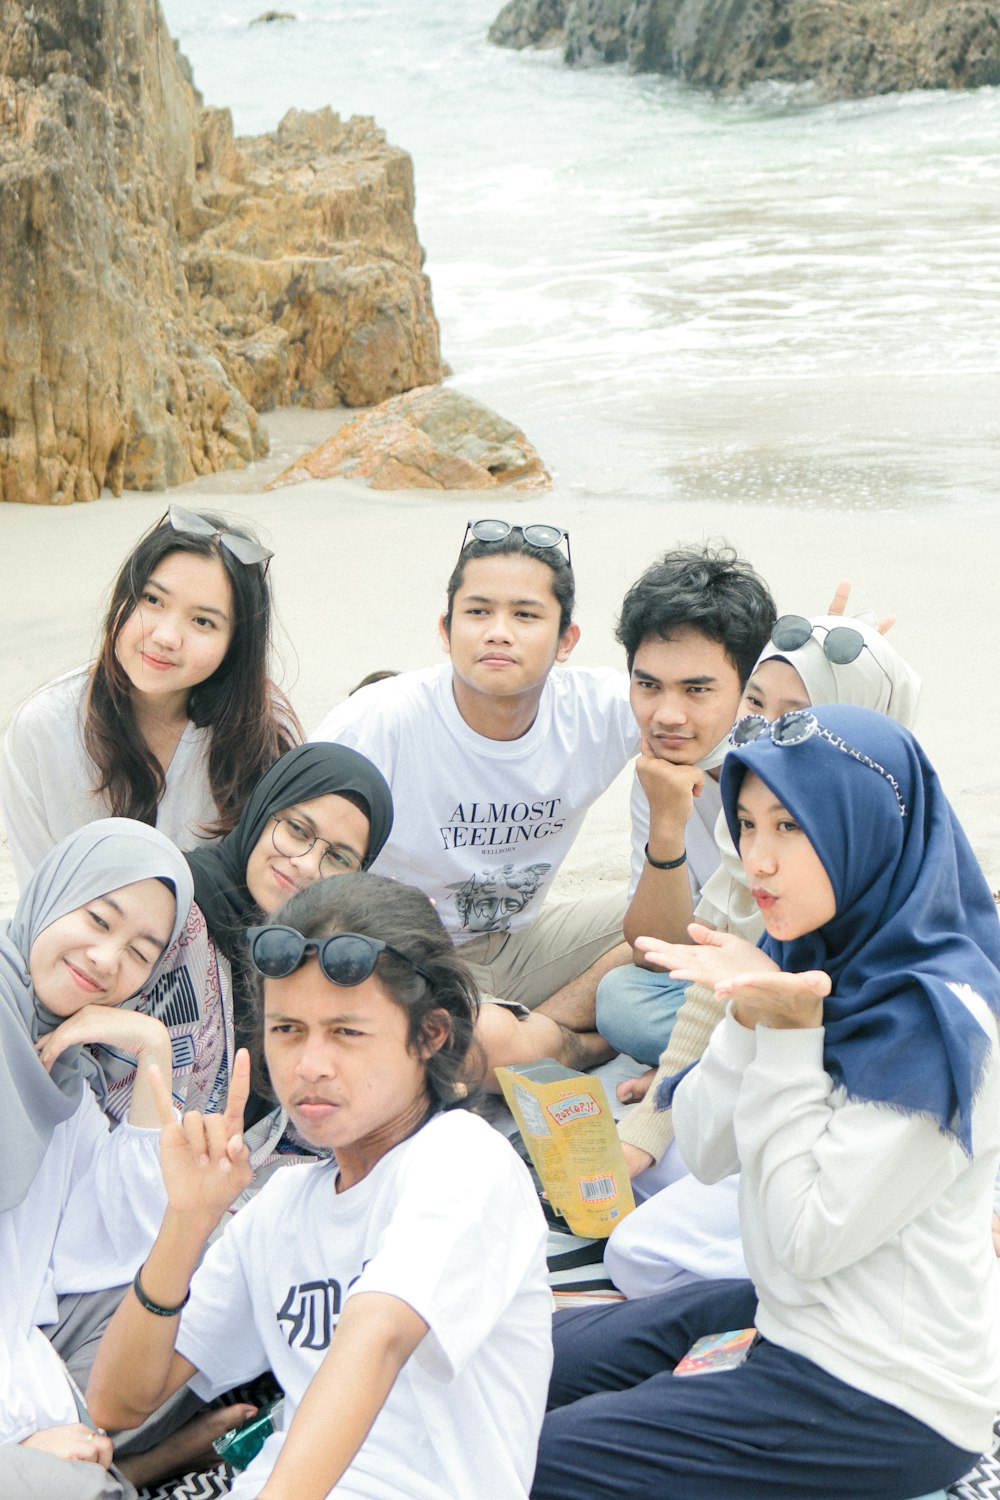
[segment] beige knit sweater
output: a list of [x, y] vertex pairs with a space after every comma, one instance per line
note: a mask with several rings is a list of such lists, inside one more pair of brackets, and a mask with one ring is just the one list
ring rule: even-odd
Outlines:
[[658, 1162], [674, 1139], [671, 1110], [657, 1110], [655, 1102], [658, 1086], [663, 1079], [678, 1073], [702, 1056], [713, 1031], [725, 1012], [725, 1005], [717, 999], [712, 988], [692, 983], [687, 988], [666, 1048], [660, 1057], [658, 1069], [643, 1100], [619, 1122], [618, 1133], [621, 1140], [649, 1153]]

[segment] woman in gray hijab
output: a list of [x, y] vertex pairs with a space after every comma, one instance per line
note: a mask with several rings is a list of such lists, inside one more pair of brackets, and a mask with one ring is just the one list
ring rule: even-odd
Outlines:
[[[80, 1495], [129, 1495], [128, 1483], [99, 1473], [111, 1463], [111, 1442], [94, 1428], [64, 1366], [42, 1330], [56, 1319], [57, 1295], [119, 1286], [131, 1279], [154, 1239], [165, 1201], [159, 1167], [157, 1118], [148, 1087], [147, 1070], [153, 1062], [170, 1078], [170, 1043], [161, 1020], [118, 1007], [154, 979], [167, 951], [184, 927], [194, 894], [187, 862], [163, 835], [132, 820], [110, 819], [90, 824], [51, 850], [27, 886], [11, 921], [0, 928], [0, 1264], [5, 1292], [0, 1301], [0, 1494], [75, 1496], [74, 1479], [81, 1477]], [[82, 1048], [97, 1042], [139, 1059], [130, 1113], [113, 1132], [86, 1080], [92, 1065]]]

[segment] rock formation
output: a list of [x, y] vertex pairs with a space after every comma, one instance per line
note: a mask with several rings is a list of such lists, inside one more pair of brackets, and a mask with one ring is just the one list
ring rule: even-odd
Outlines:
[[0, 26], [0, 499], [45, 502], [94, 498], [103, 487], [158, 489], [222, 468], [241, 466], [267, 449], [255, 412], [293, 400], [317, 406], [374, 401], [441, 377], [438, 332], [414, 226], [411, 161], [366, 120], [341, 121], [329, 111], [288, 115], [274, 136], [234, 140], [229, 112], [203, 109], [153, 0], [4, 0]]
[[497, 45], [520, 49], [530, 46], [562, 45], [564, 38], [563, 32], [568, 0], [508, 0], [490, 28], [489, 39]]
[[711, 90], [731, 91], [765, 80], [811, 85], [818, 98], [857, 97], [898, 90], [976, 87], [1000, 83], [1000, 14], [989, 0], [510, 0], [495, 20], [489, 36], [497, 44], [515, 47], [559, 43], [569, 64], [624, 61], [632, 70], [668, 73]]
[[273, 489], [307, 480], [338, 475], [365, 481], [370, 488], [382, 490], [406, 488], [483, 489], [503, 486], [520, 489], [546, 487], [551, 481], [535, 449], [514, 426], [482, 404], [450, 388], [438, 386], [417, 390], [388, 400], [336, 432], [329, 440], [299, 459], [266, 487]]

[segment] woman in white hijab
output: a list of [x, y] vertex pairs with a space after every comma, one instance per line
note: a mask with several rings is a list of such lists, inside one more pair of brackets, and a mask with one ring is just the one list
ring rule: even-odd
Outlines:
[[[811, 618], [787, 614], [776, 621], [769, 642], [760, 655], [744, 691], [738, 717], [759, 713], [770, 722], [789, 710], [829, 703], [850, 704], [883, 713], [912, 730], [922, 685], [919, 677], [875, 625], [861, 618], [828, 615]], [[743, 868], [721, 812], [714, 832], [722, 857], [718, 870], [705, 885], [695, 913], [696, 919], [721, 931], [731, 931], [755, 943], [763, 930], [759, 910], [749, 893]]]
[[[691, 983], [656, 1072], [641, 1103], [621, 1120], [618, 1128], [638, 1198], [647, 1200], [614, 1231], [605, 1250], [605, 1264], [616, 1285], [630, 1297], [649, 1295], [703, 1277], [746, 1277], [737, 1212], [737, 1177], [707, 1187], [688, 1175], [674, 1143], [671, 1111], [655, 1104], [661, 1084], [699, 1059], [724, 1011], [710, 989]], [[781, 615], [748, 680], [738, 716], [759, 715], [771, 722], [787, 712], [829, 702], [871, 708], [913, 729], [921, 688], [919, 677], [875, 624], [862, 617]], [[764, 925], [722, 813], [715, 830], [722, 861], [705, 885], [694, 917], [704, 925], [757, 943]]]
[[[110, 819], [90, 824], [51, 850], [30, 880], [9, 923], [0, 926], [0, 1269], [5, 1290], [0, 1302], [0, 1494], [24, 1496], [122, 1496], [134, 1493], [128, 1483], [106, 1472], [111, 1461], [111, 1440], [95, 1430], [64, 1365], [42, 1330], [56, 1319], [57, 1295], [119, 1286], [132, 1278], [154, 1239], [165, 1203], [159, 1164], [157, 1115], [146, 1077], [151, 1062], [170, 1078], [170, 1043], [162, 1021], [118, 1007], [153, 980], [164, 955], [183, 929], [193, 898], [193, 882], [185, 859], [161, 833], [132, 820]], [[86, 1080], [92, 1064], [82, 1048], [96, 1041], [139, 1059], [137, 1081], [128, 1118], [113, 1132]]]

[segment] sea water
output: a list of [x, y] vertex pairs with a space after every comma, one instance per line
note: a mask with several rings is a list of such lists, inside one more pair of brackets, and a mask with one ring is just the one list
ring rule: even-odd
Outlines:
[[290, 106], [372, 116], [415, 161], [418, 227], [454, 383], [524, 426], [567, 491], [581, 499], [748, 500], [778, 506], [897, 508], [955, 505], [996, 511], [1000, 318], [1000, 91], [916, 93], [818, 106], [803, 94], [771, 87], [739, 100], [715, 100], [662, 77], [564, 68], [558, 51], [516, 53], [490, 46], [485, 36], [499, 0], [283, 0], [296, 19], [253, 25], [263, 0], [165, 0], [166, 15], [208, 103], [230, 106], [239, 133], [269, 131]]

